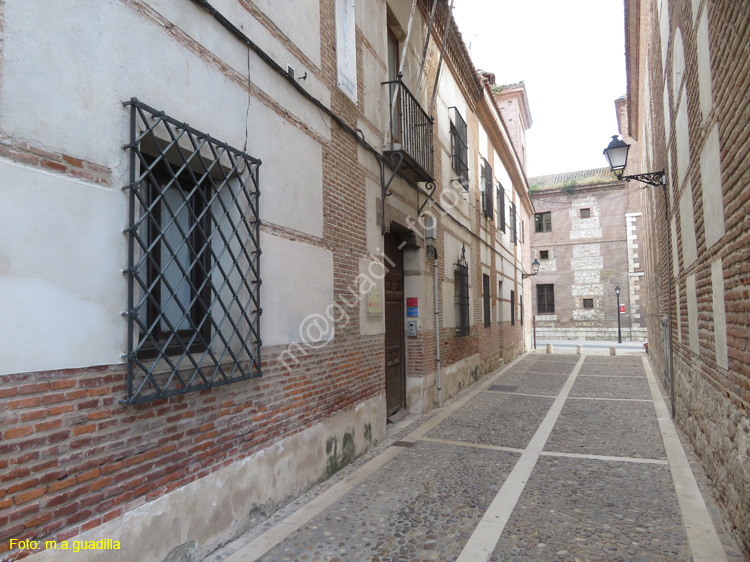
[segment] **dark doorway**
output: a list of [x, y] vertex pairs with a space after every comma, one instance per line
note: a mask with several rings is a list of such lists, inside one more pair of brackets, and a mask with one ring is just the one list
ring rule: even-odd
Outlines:
[[384, 242], [387, 272], [385, 278], [385, 313], [386, 397], [387, 415], [391, 416], [405, 405], [405, 363], [404, 340], [404, 285], [403, 254], [399, 247], [401, 243], [398, 237], [393, 234], [386, 234]]

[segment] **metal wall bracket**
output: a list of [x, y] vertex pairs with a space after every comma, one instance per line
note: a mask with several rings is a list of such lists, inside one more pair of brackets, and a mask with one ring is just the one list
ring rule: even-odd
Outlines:
[[395, 151], [390, 154], [390, 158], [393, 164], [392, 169], [392, 174], [386, 183], [385, 178], [385, 159], [379, 160], [381, 176], [381, 185], [382, 195], [381, 199], [383, 223], [382, 226], [382, 234], [386, 234], [385, 205], [385, 198], [393, 194], [389, 189], [392, 182], [398, 173], [404, 161], [404, 154], [400, 151]]
[[[427, 203], [431, 200], [437, 186], [436, 186], [435, 182], [429, 182], [425, 185], [426, 197], [425, 202], [418, 206], [418, 212], [417, 216], [420, 217], [422, 216], [422, 212]], [[419, 205], [419, 190], [417, 193], [417, 201]]]
[[626, 176], [622, 176], [618, 179], [628, 182], [632, 180], [638, 181], [650, 185], [655, 186], [666, 185], [667, 180], [665, 171], [663, 168], [661, 171]]

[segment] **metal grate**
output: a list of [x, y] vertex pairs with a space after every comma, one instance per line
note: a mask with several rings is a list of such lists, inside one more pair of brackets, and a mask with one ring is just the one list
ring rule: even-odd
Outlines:
[[492, 168], [488, 162], [482, 157], [482, 166], [481, 170], [482, 178], [482, 213], [491, 220], [494, 220], [493, 184], [493, 173]]
[[260, 297], [260, 262], [258, 198], [258, 169], [261, 162], [132, 98], [126, 105], [130, 107], [130, 143], [126, 145], [130, 158], [129, 207], [128, 246], [128, 377], [127, 404], [134, 404], [210, 388], [261, 376]]
[[451, 107], [452, 113], [452, 118], [450, 124], [451, 148], [451, 155], [452, 167], [462, 181], [465, 189], [468, 190], [468, 154], [467, 131], [467, 126], [457, 107]]
[[454, 272], [456, 315], [457, 320], [456, 327], [456, 335], [461, 336], [465, 336], [470, 333], [469, 312], [469, 283], [468, 264], [465, 255], [465, 246], [463, 246], [461, 255], [455, 266]]
[[515, 392], [517, 389], [517, 385], [491, 385], [488, 389], [489, 391], [506, 392]]

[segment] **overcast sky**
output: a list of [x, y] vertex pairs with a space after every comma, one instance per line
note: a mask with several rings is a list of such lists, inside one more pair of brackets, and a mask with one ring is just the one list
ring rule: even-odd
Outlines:
[[498, 85], [525, 81], [533, 124], [527, 135], [528, 177], [607, 166], [602, 152], [613, 135], [618, 133], [614, 100], [626, 93], [624, 42], [624, 9], [622, 0], [455, 0], [453, 12], [476, 67], [495, 73]]

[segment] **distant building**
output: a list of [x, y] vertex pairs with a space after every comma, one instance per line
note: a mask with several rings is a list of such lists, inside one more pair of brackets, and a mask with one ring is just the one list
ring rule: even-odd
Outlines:
[[[549, 339], [598, 340], [618, 340], [618, 316], [623, 341], [643, 341], [647, 335], [643, 318], [646, 298], [641, 250], [638, 232], [641, 224], [640, 197], [636, 185], [616, 180], [608, 168], [601, 168], [529, 178], [530, 191], [535, 208], [535, 219], [530, 229], [532, 256], [540, 261], [539, 273], [532, 278], [532, 296], [537, 338]], [[616, 287], [620, 288], [619, 303], [622, 308], [618, 310]]]
[[720, 502], [750, 557], [750, 176], [749, 91], [748, 24], [750, 20], [750, 4], [745, 0], [642, 1], [625, 0], [628, 121], [620, 124], [620, 131], [633, 139], [626, 174], [666, 171], [666, 186], [647, 187], [644, 191], [646, 270], [650, 297], [648, 311], [649, 356], [673, 399], [673, 415], [692, 443], [718, 493]]

